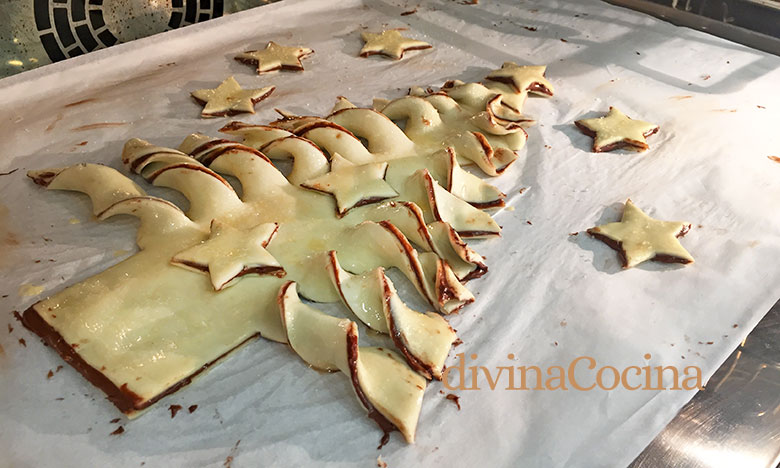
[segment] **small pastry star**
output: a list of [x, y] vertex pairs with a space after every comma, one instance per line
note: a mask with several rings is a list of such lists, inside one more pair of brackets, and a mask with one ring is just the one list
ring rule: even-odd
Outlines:
[[309, 180], [301, 184], [302, 187], [325, 193], [331, 194], [336, 200], [338, 215], [343, 216], [352, 208], [381, 201], [399, 195], [384, 179], [388, 166], [387, 162], [382, 162], [356, 165], [338, 154], [334, 153], [331, 165], [331, 172]]
[[288, 70], [303, 71], [302, 59], [314, 53], [312, 49], [301, 47], [290, 47], [278, 45], [271, 40], [263, 51], [253, 50], [241, 53], [235, 57], [236, 60], [251, 65], [256, 65], [258, 74], [279, 70]]
[[588, 233], [619, 252], [624, 268], [630, 268], [648, 260], [653, 260], [670, 263], [691, 263], [695, 260], [682, 246], [678, 240], [688, 232], [691, 225], [683, 222], [662, 221], [651, 218], [634, 205], [630, 199], [626, 201], [621, 221], [611, 223], [589, 229]]
[[210, 238], [178, 253], [171, 260], [172, 264], [194, 271], [209, 274], [214, 289], [218, 291], [230, 286], [241, 277], [247, 274], [284, 276], [285, 272], [278, 262], [265, 248], [274, 236], [278, 228], [277, 223], [264, 223], [247, 230], [241, 230], [216, 221], [212, 221]]
[[611, 107], [609, 112], [605, 117], [578, 120], [574, 123], [582, 132], [594, 138], [593, 152], [605, 152], [622, 147], [626, 147], [638, 151], [643, 151], [649, 148], [645, 138], [659, 131], [659, 126], [651, 123], [629, 118], [615, 107]]
[[402, 58], [405, 52], [411, 50], [418, 50], [431, 48], [431, 44], [402, 36], [398, 30], [394, 29], [384, 31], [378, 34], [376, 33], [363, 32], [361, 36], [365, 43], [359, 54], [362, 57], [367, 57], [376, 54], [381, 54], [398, 60]]
[[254, 105], [266, 98], [274, 91], [275, 87], [271, 86], [258, 89], [242, 89], [236, 80], [231, 76], [224, 81], [215, 89], [204, 89], [193, 91], [191, 94], [198, 102], [205, 105], [201, 113], [201, 117], [213, 117], [237, 114], [238, 113], [254, 113]]
[[539, 95], [548, 96], [552, 96], [554, 92], [553, 86], [545, 77], [546, 66], [521, 66], [511, 62], [505, 62], [500, 69], [492, 71], [485, 79], [506, 84], [510, 86], [519, 93], [528, 92]]

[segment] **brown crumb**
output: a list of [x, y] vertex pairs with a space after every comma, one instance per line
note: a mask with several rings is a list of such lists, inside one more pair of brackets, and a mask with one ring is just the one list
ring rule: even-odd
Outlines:
[[439, 394], [442, 394], [442, 396], [445, 392], [443, 390], [439, 390]]
[[702, 77], [703, 81], [704, 79], [705, 81], [710, 79], [711, 77], [711, 75], [707, 74], [708, 75], [703, 75]]
[[454, 394], [450, 393], [451, 394], [447, 394], [445, 398], [448, 400], [453, 401], [457, 406], [458, 411], [462, 410], [461, 409], [461, 406], [459, 402], [460, 397]]
[[381, 455], [379, 455], [376, 460], [378, 468], [387, 468], [388, 466], [386, 462], [382, 460], [382, 459]]
[[123, 433], [124, 431], [124, 430], [123, 426], [119, 426], [118, 428], [109, 434], [110, 435], [119, 435]]
[[767, 108], [761, 105], [757, 105], [757, 108], [761, 109], [765, 109]]
[[532, 225], [532, 222], [530, 220], [526, 220], [526, 224], [531, 225]]
[[738, 323], [737, 325], [736, 323], [731, 326], [734, 328], [738, 328]]
[[115, 418], [110, 421], [110, 424], [115, 424], [119, 422], [121, 418]]
[[174, 418], [177, 413], [182, 409], [182, 406], [181, 405], [173, 404], [169, 406], [169, 410], [171, 413], [171, 418]]
[[562, 327], [566, 327], [567, 326], [567, 322], [564, 318], [560, 323], [561, 328]]
[[18, 341], [20, 345], [23, 345], [21, 346], [26, 347], [26, 341], [22, 338], [21, 337]]
[[538, 28], [536, 27], [523, 26], [523, 28], [529, 31], [534, 32], [538, 30]]
[[63, 367], [62, 365], [58, 365], [55, 370], [55, 373], [57, 373], [64, 368]]
[[16, 168], [12, 170], [7, 172], [0, 172], [0, 176], [10, 175], [19, 170], [19, 168]]
[[460, 3], [463, 5], [477, 5], [479, 1], [480, 0], [467, 0]]
[[456, 347], [464, 343], [463, 342], [460, 338], [458, 338], [452, 343], [452, 347]]
[[8, 330], [9, 334], [13, 332], [14, 329], [10, 323], [6, 326], [8, 326]]
[[708, 345], [711, 345], [715, 343], [713, 341], [709, 341], [705, 343]]
[[780, 157], [778, 156], [768, 155], [767, 158], [774, 162], [779, 163], [780, 163]]
[[50, 379], [54, 376], [54, 372], [51, 370], [49, 370], [46, 377], [48, 378], [46, 379]]
[[568, 234], [570, 235], [568, 236], [578, 236], [579, 232], [572, 232]]
[[560, 37], [560, 41], [566, 43], [570, 42], [569, 41], [565, 39], [561, 38]]
[[401, 13], [400, 16], [406, 16], [411, 15], [417, 13], [418, 9], [416, 7], [415, 9], [407, 11]]
[[241, 441], [240, 438], [236, 443], [231, 450], [229, 455], [226, 458], [223, 464], [223, 468], [231, 468], [233, 460], [234, 460], [235, 454]]
[[527, 187], [522, 187], [518, 190], [518, 194], [522, 194], [529, 188]]
[[188, 407], [188, 411], [190, 414], [194, 412], [198, 407], [198, 405], [192, 405]]
[[555, 340], [553, 344], [555, 344], [553, 345], [557, 347], [558, 346], [558, 342], [556, 341]]

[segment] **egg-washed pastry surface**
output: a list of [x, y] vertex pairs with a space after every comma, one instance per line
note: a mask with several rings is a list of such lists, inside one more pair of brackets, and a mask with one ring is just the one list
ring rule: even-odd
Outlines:
[[623, 214], [620, 221], [591, 228], [587, 230], [590, 235], [602, 241], [619, 253], [624, 268], [630, 268], [648, 260], [653, 260], [670, 263], [679, 263], [686, 264], [693, 263], [694, 259], [681, 244], [678, 239], [687, 234], [691, 227], [690, 223], [675, 221], [663, 221], [651, 218], [640, 209], [630, 199], [625, 202]]
[[[487, 175], [496, 176], [512, 163], [528, 137], [523, 128], [533, 122], [503, 100], [520, 98], [511, 88], [491, 89], [482, 84], [450, 82], [438, 92], [419, 91], [392, 101], [375, 101], [376, 109], [357, 108], [342, 97], [326, 118], [288, 115], [268, 125], [229, 124], [221, 131], [243, 139], [244, 143], [192, 134], [176, 149], [160, 147], [136, 138], [127, 142], [121, 158], [128, 169], [153, 185], [176, 189], [190, 201], [186, 213], [169, 201], [149, 195], [131, 179], [109, 167], [92, 164], [32, 171], [27, 175], [48, 189], [81, 191], [89, 196], [98, 220], [126, 214], [140, 219], [137, 241], [141, 251], [106, 270], [31, 306], [23, 320], [131, 418], [255, 336], [286, 344], [312, 367], [341, 372], [348, 378], [361, 405], [385, 432], [396, 427], [412, 443], [427, 379], [441, 379], [445, 361], [456, 336], [442, 316], [457, 311], [475, 299], [463, 283], [488, 271], [483, 258], [464, 243], [463, 238], [499, 236], [500, 229], [485, 208], [502, 206], [504, 194], [460, 165], [474, 165]], [[300, 298], [315, 302], [339, 302], [367, 327], [387, 336], [385, 348], [359, 346], [356, 321], [327, 315]], [[408, 308], [384, 270], [397, 268], [432, 309], [424, 313]], [[273, 161], [292, 160], [292, 170], [285, 177]], [[234, 176], [242, 186], [241, 197], [220, 174]], [[392, 120], [406, 122], [403, 131]]]
[[659, 131], [659, 126], [648, 122], [632, 119], [614, 107], [610, 107], [608, 114], [603, 117], [579, 120], [574, 123], [582, 132], [594, 138], [592, 152], [605, 152], [620, 148], [626, 148], [636, 151], [646, 151], [649, 147], [645, 138]]
[[201, 112], [201, 116], [206, 118], [217, 117], [242, 113], [255, 113], [254, 108], [257, 103], [267, 98], [275, 90], [275, 86], [271, 86], [255, 89], [243, 89], [233, 76], [224, 80], [217, 88], [211, 89], [202, 89], [194, 91], [191, 94], [195, 100], [204, 106]]
[[301, 60], [314, 53], [314, 51], [306, 47], [297, 46], [293, 47], [287, 46], [282, 46], [272, 41], [270, 41], [264, 50], [252, 50], [241, 53], [235, 57], [237, 61], [255, 66], [258, 74], [281, 70], [303, 71], [304, 69]]
[[403, 58], [405, 52], [413, 50], [420, 50], [432, 48], [430, 44], [425, 42], [406, 37], [401, 34], [399, 29], [384, 30], [380, 33], [362, 32], [361, 37], [365, 43], [359, 54], [362, 57], [367, 57], [378, 54], [383, 55], [398, 60]]

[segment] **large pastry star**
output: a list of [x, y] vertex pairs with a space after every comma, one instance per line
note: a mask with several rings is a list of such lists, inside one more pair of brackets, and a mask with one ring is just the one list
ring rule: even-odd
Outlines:
[[553, 86], [545, 77], [546, 66], [521, 66], [512, 62], [505, 62], [500, 69], [491, 72], [485, 80], [498, 82], [506, 84], [510, 86], [516, 91], [520, 93], [527, 92], [545, 96], [552, 96], [554, 92]]
[[276, 260], [265, 248], [274, 236], [278, 228], [277, 223], [264, 223], [247, 230], [241, 230], [215, 220], [211, 224], [211, 233], [209, 239], [176, 254], [170, 261], [174, 265], [209, 275], [214, 289], [218, 291], [230, 286], [241, 277], [247, 274], [285, 276], [285, 271]]
[[605, 117], [578, 120], [574, 123], [582, 132], [594, 138], [593, 152], [603, 152], [622, 147], [626, 147], [638, 151], [643, 151], [649, 148], [645, 138], [659, 131], [659, 126], [651, 123], [629, 118], [615, 107], [611, 107], [609, 112]]
[[202, 117], [213, 117], [237, 114], [238, 113], [254, 113], [254, 105], [266, 98], [274, 91], [275, 87], [271, 86], [258, 89], [242, 89], [236, 80], [231, 76], [224, 81], [215, 89], [203, 89], [194, 91], [190, 94], [199, 102], [205, 105], [201, 113]]
[[399, 195], [384, 179], [388, 166], [387, 162], [382, 162], [356, 165], [335, 152], [332, 159], [330, 172], [324, 175], [306, 181], [300, 186], [317, 191], [330, 194], [336, 199], [338, 215], [343, 216], [352, 208], [381, 201]]
[[311, 49], [303, 47], [291, 47], [278, 45], [271, 40], [263, 51], [253, 50], [241, 53], [235, 57], [235, 60], [252, 65], [256, 65], [258, 74], [279, 70], [293, 70], [300, 71], [304, 70], [301, 60], [315, 52]]
[[402, 58], [405, 52], [411, 50], [418, 50], [431, 48], [431, 44], [402, 36], [397, 29], [383, 31], [379, 34], [375, 33], [363, 32], [361, 36], [365, 43], [359, 54], [362, 57], [367, 57], [376, 54], [381, 54], [398, 60]]
[[630, 268], [648, 260], [653, 260], [671, 263], [691, 263], [695, 260], [681, 245], [677, 238], [684, 236], [689, 230], [691, 225], [683, 222], [662, 221], [651, 218], [634, 205], [630, 199], [626, 201], [621, 221], [615, 222], [592, 228], [587, 230], [589, 234], [605, 243], [619, 252], [624, 268]]

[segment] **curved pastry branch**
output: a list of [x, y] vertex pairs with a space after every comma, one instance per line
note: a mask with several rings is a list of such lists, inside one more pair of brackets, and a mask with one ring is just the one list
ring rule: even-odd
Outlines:
[[381, 348], [358, 346], [358, 333], [356, 324], [351, 321], [328, 316], [302, 303], [298, 296], [295, 283], [289, 282], [281, 287], [278, 298], [279, 308], [291, 348], [306, 362], [314, 368], [333, 371], [338, 370], [349, 377], [358, 400], [385, 433], [397, 428], [409, 444], [414, 441], [426, 380], [407, 365], [397, 353]]

